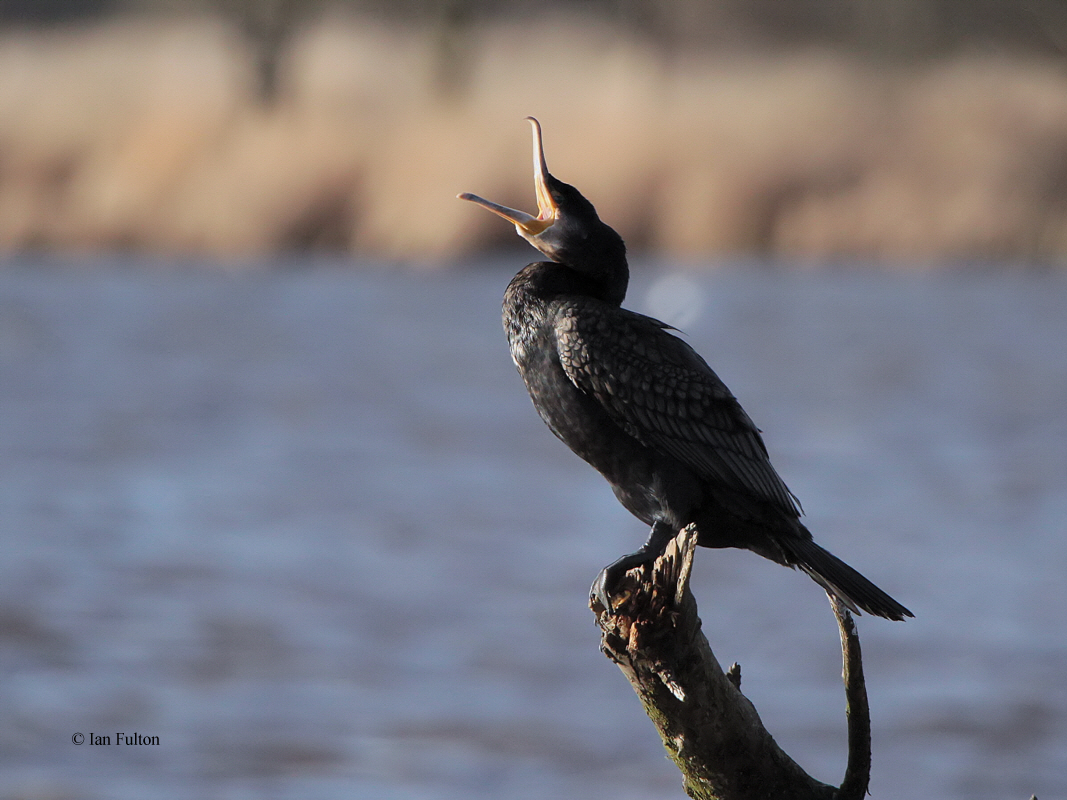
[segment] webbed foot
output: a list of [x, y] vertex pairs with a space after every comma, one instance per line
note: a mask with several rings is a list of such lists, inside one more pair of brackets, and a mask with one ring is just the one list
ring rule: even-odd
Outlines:
[[666, 546], [675, 533], [667, 523], [657, 522], [652, 527], [648, 540], [638, 551], [625, 555], [606, 567], [599, 573], [590, 590], [590, 601], [599, 604], [609, 616], [615, 614], [611, 599], [615, 593], [621, 578], [631, 569], [651, 563], [663, 553]]

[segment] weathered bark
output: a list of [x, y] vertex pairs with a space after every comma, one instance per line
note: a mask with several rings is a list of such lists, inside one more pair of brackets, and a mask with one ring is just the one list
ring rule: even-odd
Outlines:
[[652, 566], [630, 570], [611, 599], [614, 610], [610, 615], [594, 601], [593, 609], [602, 632], [601, 650], [616, 663], [633, 686], [658, 731], [669, 755], [682, 772], [686, 793], [699, 800], [749, 800], [773, 798], [796, 800], [862, 800], [867, 791], [870, 765], [870, 725], [859, 643], [850, 614], [839, 604], [831, 600], [841, 633], [849, 735], [849, 755], [845, 778], [839, 789], [813, 779], [781, 749], [764, 727], [754, 706], [740, 691], [740, 671], [736, 665], [724, 674], [701, 630], [696, 604], [688, 585], [697, 536], [692, 525], [678, 534]]

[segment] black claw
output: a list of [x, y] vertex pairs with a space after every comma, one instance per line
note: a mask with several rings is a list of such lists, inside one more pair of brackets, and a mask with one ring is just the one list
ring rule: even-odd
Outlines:
[[646, 552], [642, 550], [624, 556], [601, 570], [591, 589], [591, 599], [595, 599], [605, 610], [609, 617], [614, 611], [610, 597], [614, 595], [620, 581], [627, 571], [635, 567], [649, 563], [655, 559], [656, 554]]
[[606, 568], [599, 573], [590, 590], [590, 601], [600, 605], [609, 617], [613, 614], [613, 608], [610, 599], [610, 594], [608, 590], [609, 577]]
[[666, 524], [657, 522], [653, 527], [648, 540], [638, 551], [625, 555], [606, 567], [599, 573], [590, 590], [590, 599], [600, 604], [610, 617], [614, 612], [610, 597], [614, 594], [622, 577], [631, 569], [651, 563], [660, 556], [674, 532]]

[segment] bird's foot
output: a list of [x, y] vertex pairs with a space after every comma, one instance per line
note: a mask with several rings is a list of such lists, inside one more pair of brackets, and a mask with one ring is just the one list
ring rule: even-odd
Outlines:
[[609, 616], [613, 615], [615, 608], [611, 599], [616, 593], [622, 578], [631, 569], [651, 563], [662, 554], [668, 542], [674, 535], [674, 531], [664, 523], [657, 522], [653, 526], [648, 540], [638, 551], [623, 556], [603, 569], [599, 574], [590, 589], [590, 602], [599, 604]]
[[650, 563], [657, 557], [658, 553], [648, 552], [643, 548], [638, 551], [622, 557], [606, 567], [599, 573], [590, 590], [590, 600], [599, 604], [609, 616], [613, 615], [614, 609], [611, 598], [615, 596], [621, 580], [630, 569]]

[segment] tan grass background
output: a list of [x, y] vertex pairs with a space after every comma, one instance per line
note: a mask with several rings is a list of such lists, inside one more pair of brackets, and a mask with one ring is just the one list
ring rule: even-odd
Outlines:
[[752, 252], [804, 258], [871, 257], [925, 263], [972, 258], [1058, 261], [1067, 256], [1067, 68], [1056, 62], [978, 54], [909, 65], [873, 64], [826, 51], [662, 57], [606, 27], [576, 19], [478, 29], [465, 45], [469, 72], [462, 91], [441, 92], [432, 48], [425, 37], [394, 26], [334, 17], [303, 30], [287, 54], [281, 102], [267, 110], [250, 102], [248, 57], [230, 30], [212, 19], [124, 20], [72, 30], [6, 33], [0, 39], [0, 250], [50, 248], [239, 255], [318, 247], [390, 258], [446, 261], [513, 237], [502, 221], [454, 198], [464, 190], [524, 208], [534, 207], [526, 114], [541, 118], [552, 172], [581, 189], [632, 246], [685, 258]]

